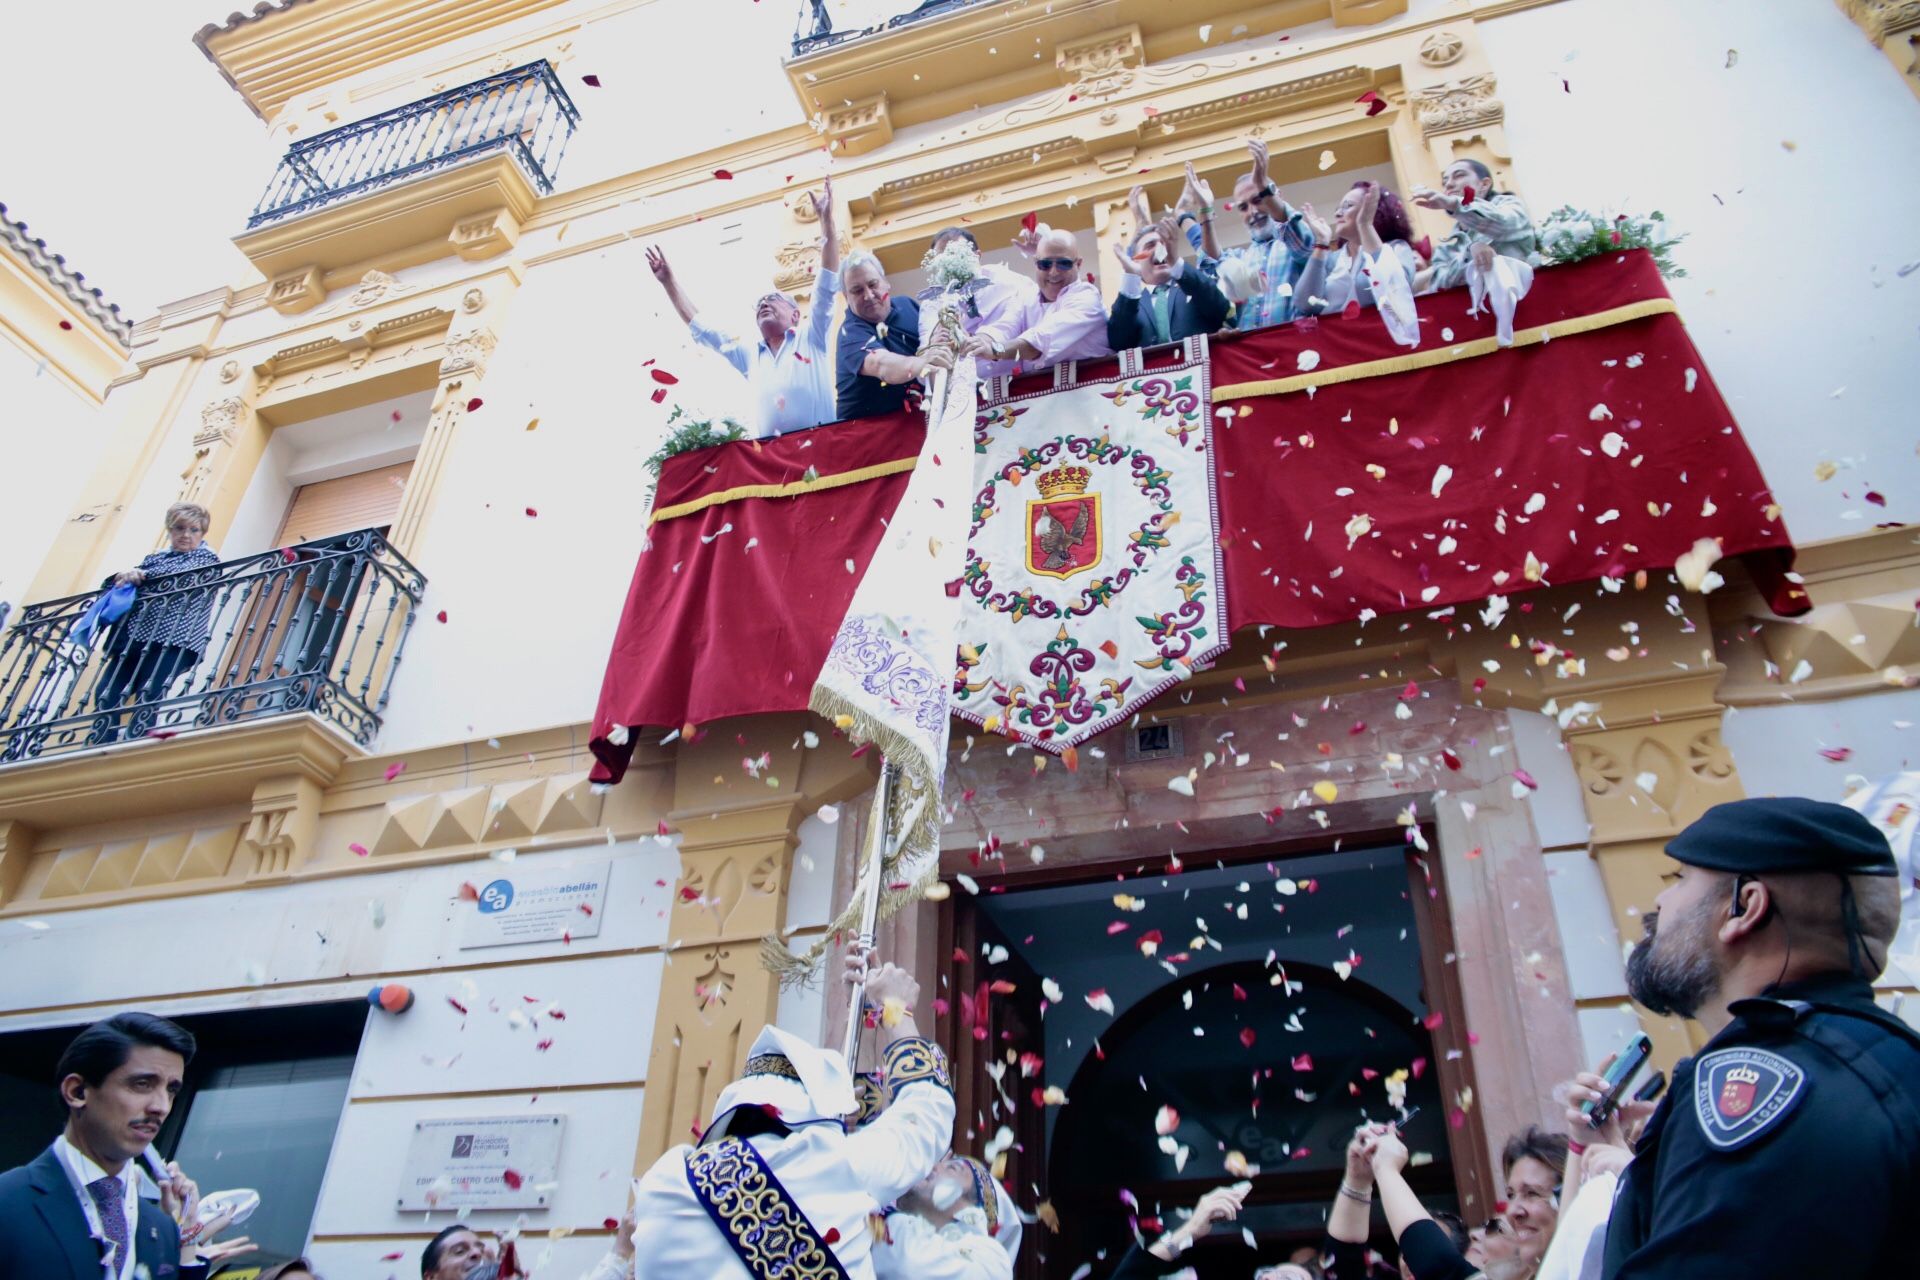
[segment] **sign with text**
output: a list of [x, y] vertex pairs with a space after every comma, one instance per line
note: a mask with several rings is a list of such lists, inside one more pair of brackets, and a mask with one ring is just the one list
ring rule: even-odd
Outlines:
[[598, 936], [611, 866], [605, 862], [594, 865], [523, 871], [510, 866], [478, 888], [478, 901], [466, 917], [460, 943], [460, 950]]
[[457, 1209], [512, 1210], [545, 1209], [557, 1188], [557, 1165], [565, 1117], [557, 1115], [517, 1116], [417, 1121], [402, 1174], [397, 1203], [400, 1212]]

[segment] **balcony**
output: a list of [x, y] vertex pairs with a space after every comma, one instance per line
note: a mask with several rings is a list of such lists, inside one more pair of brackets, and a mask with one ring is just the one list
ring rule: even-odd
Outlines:
[[802, 7], [802, 29], [806, 34], [795, 33], [792, 56], [797, 58], [871, 35], [893, 30], [912, 23], [943, 16], [992, 0], [928, 0], [918, 6], [872, 27], [834, 31], [831, 26], [831, 20], [823, 5], [810, 2]]
[[581, 117], [550, 64], [544, 61], [527, 64], [296, 142], [288, 149], [236, 244], [273, 283], [269, 301], [285, 314], [306, 309], [325, 296], [328, 272], [375, 260], [390, 269], [455, 253], [471, 261], [511, 249], [536, 199], [554, 191], [558, 169]]
[[[422, 574], [388, 545], [381, 530], [368, 529], [147, 580], [127, 616], [90, 634], [75, 630], [98, 593], [25, 606], [0, 641], [0, 769], [119, 743], [168, 738], [190, 731], [310, 713], [364, 748], [377, 734], [426, 583]], [[208, 643], [192, 665], [168, 675], [155, 651], [136, 640], [163, 620], [177, 629], [195, 633], [204, 618]]]
[[917, 6], [897, 0], [895, 16], [865, 28], [834, 31], [821, 4], [802, 2], [792, 55], [785, 65], [790, 84], [808, 117], [819, 122], [839, 155], [858, 156], [887, 145], [896, 130], [978, 112], [991, 105], [1050, 95], [1077, 100], [1097, 112], [1149, 82], [1149, 69], [1197, 54], [1205, 56], [1228, 40], [1251, 41], [1324, 20], [1343, 27], [1371, 25], [1406, 14], [1408, 0], [1278, 0], [1260, 5], [1240, 0], [1086, 0], [929, 0]]

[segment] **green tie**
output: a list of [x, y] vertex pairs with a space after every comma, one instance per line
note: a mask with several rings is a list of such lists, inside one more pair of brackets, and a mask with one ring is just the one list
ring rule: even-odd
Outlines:
[[1170, 288], [1164, 285], [1153, 287], [1150, 291], [1150, 308], [1152, 316], [1152, 343], [1158, 344], [1170, 341]]

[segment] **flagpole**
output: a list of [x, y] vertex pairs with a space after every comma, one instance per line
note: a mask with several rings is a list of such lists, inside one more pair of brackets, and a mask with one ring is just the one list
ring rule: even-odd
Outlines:
[[[874, 795], [869, 834], [870, 847], [863, 876], [856, 891], [864, 893], [860, 927], [856, 945], [870, 953], [873, 946], [883, 878], [883, 859], [888, 850], [887, 828], [892, 765], [883, 759]], [[865, 984], [863, 980], [852, 987], [843, 1050], [849, 1072], [857, 1071], [857, 1057], [864, 1020], [863, 1011]]]

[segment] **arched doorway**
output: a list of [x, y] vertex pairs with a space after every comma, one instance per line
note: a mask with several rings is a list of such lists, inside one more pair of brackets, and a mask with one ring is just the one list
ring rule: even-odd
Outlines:
[[[1245, 1275], [1303, 1245], [1318, 1245], [1353, 1126], [1418, 1107], [1405, 1132], [1418, 1161], [1408, 1177], [1433, 1208], [1452, 1208], [1488, 1181], [1444, 899], [1427, 858], [1397, 839], [1346, 848], [1294, 845], [1181, 855], [1185, 866], [1145, 875], [1137, 862], [1050, 875], [1041, 867], [976, 896], [956, 894], [942, 907], [943, 1039], [955, 1045], [963, 1150], [1003, 1150], [1006, 1179], [1022, 1206], [1048, 1205], [1060, 1230], [1034, 1229], [1017, 1268], [1021, 1280], [1106, 1274], [1132, 1238], [1130, 1216], [1176, 1222], [1206, 1188], [1246, 1178], [1255, 1184], [1242, 1222], [1258, 1246], [1249, 1250], [1240, 1231], [1222, 1233], [1186, 1258], [1204, 1278]], [[1170, 1135], [1155, 1131], [1162, 1106], [1179, 1113]]]
[[[1319, 1245], [1326, 1209], [1339, 1183], [1347, 1139], [1362, 1119], [1395, 1120], [1413, 1110], [1402, 1132], [1410, 1150], [1426, 1157], [1408, 1179], [1435, 1206], [1452, 1207], [1453, 1175], [1431, 1038], [1417, 1013], [1354, 975], [1342, 980], [1331, 968], [1243, 961], [1209, 968], [1163, 985], [1120, 1017], [1076, 1072], [1049, 1146], [1049, 1187], [1061, 1220], [1063, 1253], [1083, 1260], [1124, 1250], [1130, 1241], [1125, 1195], [1133, 1196], [1144, 1217], [1166, 1217], [1169, 1226], [1209, 1188], [1244, 1177], [1254, 1184], [1241, 1222], [1261, 1246], [1250, 1252], [1238, 1230], [1192, 1256], [1200, 1277], [1247, 1276], [1254, 1262], [1283, 1262], [1294, 1247]], [[1155, 1128], [1162, 1107], [1173, 1107], [1179, 1122], [1165, 1143]]]

